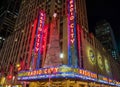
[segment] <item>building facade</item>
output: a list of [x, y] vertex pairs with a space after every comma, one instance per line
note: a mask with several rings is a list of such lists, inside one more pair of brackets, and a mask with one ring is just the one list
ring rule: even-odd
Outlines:
[[14, 0], [5, 0], [7, 1], [2, 1], [2, 3], [0, 7], [0, 37], [2, 38], [0, 44], [0, 50], [1, 48], [3, 43], [6, 38], [14, 31], [15, 23], [17, 18], [20, 5], [21, 1], [21, 0], [20, 1]]
[[109, 50], [108, 51], [112, 56], [115, 60], [119, 60], [119, 55], [118, 50], [115, 39], [113, 31], [110, 24], [105, 20], [102, 21], [98, 23], [97, 23], [95, 31], [96, 31], [96, 36], [99, 41], [100, 39], [100, 41], [105, 48], [105, 49]]
[[[96, 38], [91, 34], [89, 34], [88, 29], [87, 17], [85, 0], [43, 0], [45, 1], [39, 0], [22, 0], [18, 18], [15, 25], [15, 32], [7, 38], [0, 53], [1, 62], [0, 60], [1, 68], [1, 77], [6, 76], [6, 85], [10, 84], [14, 86], [16, 84], [32, 87], [44, 87], [51, 86], [58, 87], [56, 86], [63, 87], [90, 87], [94, 86], [99, 87], [103, 86], [104, 87], [109, 87], [113, 86], [114, 87], [119, 86], [119, 69], [112, 71], [112, 67], [116, 67], [111, 65], [116, 62], [112, 62], [111, 58]], [[14, 81], [13, 79], [14, 76]]]

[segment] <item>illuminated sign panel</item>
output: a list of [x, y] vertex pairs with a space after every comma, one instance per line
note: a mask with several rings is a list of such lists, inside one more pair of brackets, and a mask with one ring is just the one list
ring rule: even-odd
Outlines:
[[101, 54], [98, 53], [97, 56], [97, 60], [99, 68], [102, 70], [104, 69], [103, 60], [103, 59], [101, 55]]
[[43, 56], [42, 59], [42, 68], [44, 66], [46, 54], [47, 43], [48, 31], [48, 27], [49, 25], [48, 24], [44, 26], [43, 37], [42, 45], [41, 52]]
[[[50, 76], [50, 75], [54, 77], [52, 78], [62, 78], [66, 77], [71, 78], [79, 78], [84, 79], [82, 78], [89, 80], [97, 80], [97, 74], [93, 73], [89, 71], [77, 68], [74, 68], [63, 65], [64, 66], [56, 67], [48, 68], [44, 68], [37, 70], [24, 72], [20, 72], [18, 75], [18, 80], [23, 80], [23, 78], [27, 78], [26, 80], [32, 80], [28, 78], [30, 78], [35, 77], [37, 78], [35, 79], [41, 79], [50, 78], [45, 76]], [[41, 78], [35, 76], [38, 76], [43, 77]]]
[[64, 65], [57, 67], [46, 68], [42, 68], [37, 70], [29, 71], [22, 71], [18, 73], [18, 80], [23, 81], [35, 80], [39, 80], [53, 78], [64, 78], [62, 79], [67, 78], [72, 78], [79, 79], [88, 80], [101, 83], [112, 85], [120, 86], [120, 82], [118, 82], [116, 81], [101, 75], [94, 73], [90, 71], [78, 68], [71, 67]]
[[77, 47], [77, 39], [76, 41], [77, 37], [76, 33], [77, 35], [76, 30], [76, 22], [75, 7], [75, 0], [67, 0], [68, 8], [67, 7], [68, 13], [67, 12], [68, 20], [68, 65], [75, 66], [77, 67], [78, 66], [78, 62]]
[[86, 52], [87, 50], [87, 56], [89, 60], [89, 62], [93, 65], [97, 64], [96, 63], [96, 58], [94, 50], [90, 47], [88, 45]]
[[120, 87], [120, 82], [117, 81], [115, 82], [116, 86]]
[[36, 39], [35, 49], [35, 53], [38, 53], [40, 45], [42, 44], [40, 43], [42, 38], [41, 36], [43, 32], [43, 30], [45, 19], [45, 13], [42, 11], [40, 11], [40, 13], [38, 23], [38, 27]]
[[70, 7], [69, 5], [70, 11], [70, 15], [69, 13], [70, 17], [69, 19], [70, 21], [70, 39], [71, 45], [74, 44], [75, 39], [74, 38], [74, 26], [75, 28], [74, 23], [74, 19], [75, 21], [74, 16], [74, 0], [70, 0], [69, 3]]
[[99, 77], [98, 81], [104, 83], [108, 83], [109, 82], [107, 77], [101, 76], [103, 75], [98, 75], [98, 79]]
[[34, 46], [34, 54], [32, 64], [34, 65], [32, 67], [33, 69], [38, 68], [41, 66], [41, 62], [40, 61], [42, 57], [44, 48], [45, 46], [45, 45], [46, 31], [45, 33], [46, 29], [47, 28], [44, 28], [45, 21], [46, 15], [44, 11], [40, 11], [39, 13], [38, 22], [37, 29], [36, 38]]
[[109, 64], [107, 59], [105, 58], [104, 62], [106, 71], [109, 75], [110, 73], [110, 69]]

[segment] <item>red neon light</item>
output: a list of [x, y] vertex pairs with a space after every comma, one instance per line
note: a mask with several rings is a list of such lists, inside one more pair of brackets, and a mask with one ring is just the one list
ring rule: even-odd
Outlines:
[[[37, 27], [38, 19], [37, 18], [34, 20], [34, 24], [33, 23], [30, 24], [30, 28], [32, 32], [32, 35], [31, 35], [30, 50], [29, 50], [29, 55], [28, 55], [28, 63], [27, 63], [28, 65], [26, 67], [28, 70], [30, 66], [30, 61], [31, 61], [31, 54], [32, 54], [33, 45], [35, 44], [33, 42], [34, 42], [34, 36], [35, 36], [36, 27]], [[34, 25], [34, 26], [33, 25]]]
[[69, 18], [70, 22], [70, 42], [73, 44], [75, 40], [74, 37], [74, 1], [72, 0], [69, 1], [70, 7], [70, 20]]
[[48, 27], [49, 25], [48, 24], [44, 26], [43, 36], [43, 40], [41, 52], [43, 52], [43, 53], [42, 66], [44, 66], [45, 59], [46, 55], [46, 51], [47, 41], [48, 31]]
[[40, 41], [41, 37], [40, 36], [42, 31], [43, 25], [44, 20], [45, 22], [45, 14], [42, 10], [40, 13], [39, 23], [40, 23], [38, 27], [38, 31], [37, 36], [35, 48], [35, 53], [38, 53], [39, 48], [40, 44]]
[[8, 80], [11, 80], [13, 76], [11, 75], [9, 75], [7, 76]]
[[46, 47], [47, 35], [47, 31], [48, 27], [46, 26], [45, 25], [43, 32], [43, 36], [42, 41], [43, 39], [42, 44], [41, 48], [42, 46], [41, 50], [41, 53], [43, 53], [43, 52]]
[[80, 67], [84, 67], [83, 66], [82, 62], [83, 60], [81, 56], [81, 37], [82, 31], [80, 30], [82, 30], [80, 25], [77, 25], [77, 34], [78, 38], [77, 36], [78, 41], [77, 39], [78, 45], [78, 53], [79, 65]]
[[18, 67], [18, 71], [19, 71], [23, 68], [20, 67]]
[[28, 71], [28, 76], [31, 76], [41, 74], [56, 74], [57, 73], [59, 69], [57, 68], [48, 68], [50, 69], [37, 70], [29, 72]]
[[13, 65], [10, 64], [10, 74], [12, 74], [14, 68]]

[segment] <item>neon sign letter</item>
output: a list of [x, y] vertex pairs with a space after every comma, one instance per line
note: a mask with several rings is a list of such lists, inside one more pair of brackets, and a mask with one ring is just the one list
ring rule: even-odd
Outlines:
[[40, 13], [38, 26], [37, 36], [36, 39], [37, 37], [36, 42], [35, 49], [35, 53], [39, 53], [38, 52], [40, 45], [41, 35], [44, 24], [45, 18], [45, 14], [42, 10]]
[[70, 6], [70, 20], [69, 18], [70, 24], [70, 40], [71, 44], [73, 44], [75, 39], [74, 38], [74, 1], [72, 0], [70, 0], [69, 4]]

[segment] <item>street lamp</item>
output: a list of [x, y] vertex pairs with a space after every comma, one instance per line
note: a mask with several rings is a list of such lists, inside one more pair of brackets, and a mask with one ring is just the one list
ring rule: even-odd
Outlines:
[[17, 68], [21, 66], [20, 65], [19, 63], [17, 64], [16, 65]]
[[53, 16], [55, 19], [57, 17], [57, 13], [54, 13]]
[[60, 57], [61, 59], [65, 56], [64, 55], [63, 53], [60, 53]]

